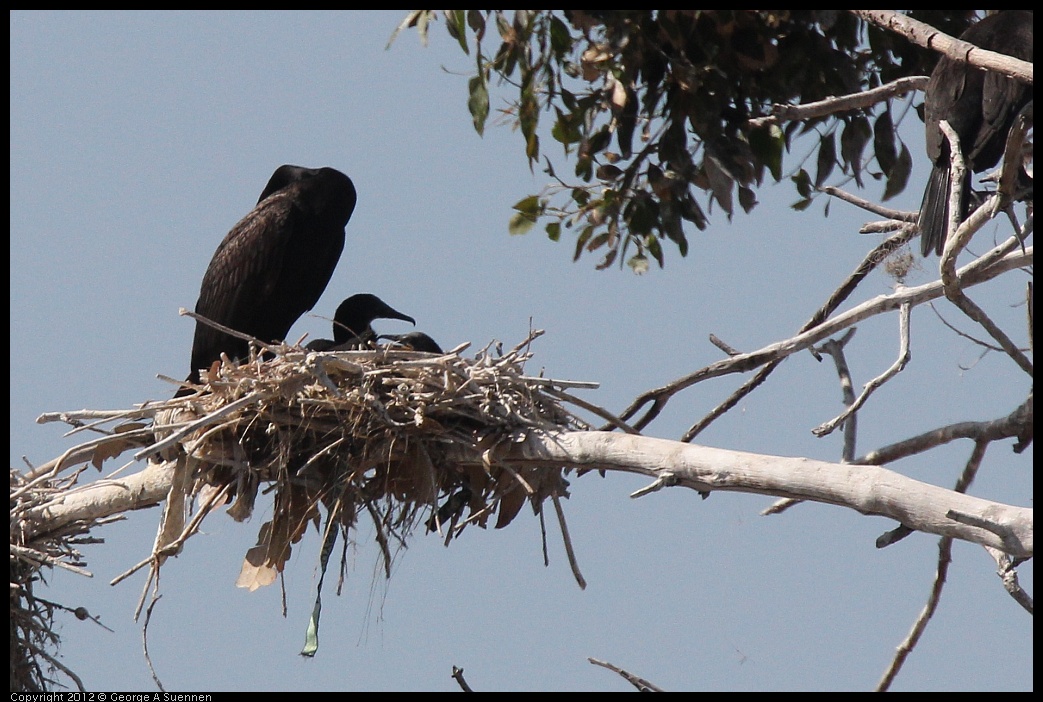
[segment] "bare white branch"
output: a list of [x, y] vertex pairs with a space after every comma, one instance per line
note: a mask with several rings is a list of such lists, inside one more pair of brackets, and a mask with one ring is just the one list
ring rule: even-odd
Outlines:
[[[600, 468], [636, 473], [658, 478], [668, 473], [670, 482], [702, 492], [737, 491], [801, 499], [847, 507], [860, 513], [890, 517], [915, 530], [937, 534], [996, 548], [1017, 557], [1030, 557], [1033, 551], [1033, 509], [997, 503], [924, 483], [880, 467], [834, 463], [801, 458], [762, 455], [695, 445], [657, 438], [604, 432], [531, 433], [523, 442], [511, 444], [495, 454], [495, 460], [512, 464], [533, 463], [557, 466]], [[973, 515], [1003, 527], [1004, 534], [952, 519], [951, 512]], [[477, 461], [476, 457], [455, 454], [454, 459], [461, 462]]]

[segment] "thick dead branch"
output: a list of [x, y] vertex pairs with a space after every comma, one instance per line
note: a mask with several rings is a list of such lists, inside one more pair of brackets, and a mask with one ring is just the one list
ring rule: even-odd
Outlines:
[[927, 24], [892, 10], [849, 10], [854, 14], [866, 21], [903, 36], [919, 46], [938, 51], [955, 61], [962, 61], [979, 68], [995, 71], [1030, 84], [1033, 82], [1033, 64], [1004, 54], [986, 50], [964, 41], [950, 36]]
[[[642, 474], [703, 493], [717, 490], [744, 492], [808, 500], [846, 507], [864, 514], [890, 517], [913, 529], [996, 548], [1017, 557], [1031, 557], [1033, 550], [1032, 509], [1000, 504], [921, 482], [883, 468], [823, 462], [810, 459], [762, 455], [687, 444], [658, 438], [603, 432], [531, 433], [524, 441], [503, 446], [495, 452], [495, 460], [517, 465], [588, 467]], [[1001, 529], [993, 530], [964, 524], [949, 515], [953, 511], [976, 515]], [[475, 459], [453, 451], [453, 460], [464, 464]]]
[[[135, 429], [150, 419], [155, 441], [142, 450], [140, 440], [125, 441], [118, 430], [66, 453], [98, 463], [127, 451], [152, 457], [141, 473], [76, 486], [77, 471], [62, 484], [37, 476], [33, 490], [12, 473], [12, 538], [12, 565], [31, 573], [46, 561], [45, 543], [60, 557], [78, 556], [63, 550], [67, 534], [81, 534], [108, 516], [167, 501], [153, 553], [139, 565], [152, 565], [151, 584], [161, 563], [195, 532], [204, 517], [234, 495], [228, 514], [240, 520], [250, 515], [262, 485], [274, 487], [273, 519], [262, 526], [257, 545], [247, 553], [237, 585], [252, 589], [274, 582], [310, 523], [318, 527], [320, 507], [327, 512], [327, 529], [353, 530], [360, 514], [369, 514], [388, 563], [396, 544], [404, 543], [425, 512], [436, 518], [440, 505], [465, 494], [465, 502], [446, 512], [447, 542], [469, 524], [484, 524], [496, 514], [495, 527], [507, 526], [528, 501], [542, 521], [544, 501], [550, 498], [561, 524], [571, 568], [582, 585], [582, 577], [568, 537], [559, 498], [568, 496], [566, 476], [573, 469], [611, 469], [653, 477], [655, 489], [683, 485], [704, 494], [720, 489], [827, 503], [900, 521], [904, 528], [977, 543], [1022, 560], [1033, 555], [1032, 510], [991, 502], [920, 482], [880, 468], [727, 451], [637, 435], [593, 431], [558, 403], [562, 387], [576, 384], [526, 376], [521, 367], [528, 355], [517, 347], [503, 357], [483, 351], [473, 362], [451, 354], [431, 358], [412, 352], [387, 350], [317, 354], [282, 348], [274, 361], [216, 367], [205, 393], [132, 410]], [[29, 660], [42, 645], [22, 643]], [[66, 412], [65, 420], [82, 427], [84, 418]], [[110, 419], [123, 428], [124, 415], [113, 413]], [[48, 474], [69, 467], [59, 459]], [[1031, 249], [1011, 256], [1031, 260]], [[46, 626], [36, 636], [53, 636]], [[26, 558], [34, 548], [43, 555]]]

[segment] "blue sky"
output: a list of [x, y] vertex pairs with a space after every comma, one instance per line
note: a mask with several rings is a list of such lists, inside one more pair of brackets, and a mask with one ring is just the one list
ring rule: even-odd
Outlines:
[[[185, 376], [193, 326], [177, 309], [193, 307], [203, 272], [220, 238], [249, 210], [279, 164], [336, 167], [351, 176], [360, 195], [340, 264], [313, 314], [327, 316], [351, 293], [375, 292], [449, 347], [468, 340], [475, 351], [495, 339], [513, 346], [533, 327], [546, 330], [528, 367], [554, 377], [601, 382], [583, 397], [618, 412], [641, 392], [720, 359], [709, 333], [749, 351], [793, 334], [878, 239], [857, 230], [870, 217], [843, 202], [795, 213], [790, 185], [764, 188], [752, 215], [714, 216], [706, 232], [692, 231], [687, 259], [668, 249], [666, 268], [638, 276], [617, 268], [596, 272], [594, 257], [572, 263], [572, 240], [506, 233], [512, 204], [545, 186], [546, 175], [528, 171], [518, 133], [490, 125], [479, 138], [466, 111], [466, 80], [473, 63], [438, 23], [426, 48], [410, 30], [384, 49], [403, 11], [346, 12], [11, 13], [11, 466], [43, 463], [71, 445], [60, 426], [34, 423], [46, 410], [119, 408], [172, 394], [157, 375]], [[341, 597], [326, 582], [320, 652], [310, 661], [298, 656], [315, 587], [318, 538], [305, 538], [286, 569], [284, 618], [279, 584], [250, 594], [233, 586], [264, 516], [242, 526], [217, 513], [162, 572], [162, 595], [149, 628], [149, 653], [167, 690], [455, 690], [451, 666], [461, 666], [473, 688], [483, 690], [627, 690], [627, 683], [585, 659], [604, 659], [671, 690], [871, 690], [923, 605], [934, 573], [937, 539], [918, 533], [883, 551], [872, 544], [892, 523], [824, 505], [806, 505], [775, 517], [759, 517], [771, 498], [719, 493], [706, 500], [680, 488], [629, 499], [646, 481], [633, 475], [574, 478], [565, 510], [587, 590], [575, 586], [556, 529], [549, 528], [550, 566], [543, 567], [539, 522], [526, 510], [504, 531], [469, 529], [447, 549], [437, 537], [418, 537], [397, 557], [391, 581], [383, 580], [371, 534], [360, 533]], [[944, 601], [894, 689], [1032, 689], [1032, 621], [1004, 592], [982, 549], [957, 543]], [[954, 335], [925, 307], [913, 312], [913, 361], [860, 415], [859, 454], [948, 422], [996, 418], [1020, 402], [1025, 377], [1009, 361]], [[106, 543], [82, 548], [93, 579], [52, 572], [47, 597], [98, 615], [115, 633], [70, 618], [62, 623], [63, 659], [93, 691], [153, 690], [133, 612], [144, 583], [141, 573], [113, 588], [107, 582], [149, 554], [159, 514], [153, 508], [99, 531]], [[721, 448], [838, 460], [841, 438], [815, 439], [809, 430], [841, 410], [833, 366], [800, 353], [782, 365], [768, 383], [698, 439]], [[1008, 442], [992, 446], [973, 495], [1031, 505], [1031, 452], [1016, 457]], [[863, 323], [848, 352], [858, 386], [888, 367], [897, 351], [897, 320], [891, 315]], [[735, 377], [701, 384], [674, 399], [648, 434], [674, 439], [739, 385]], [[957, 443], [892, 467], [915, 478], [952, 486], [971, 447]], [[1007, 327], [1023, 331], [1023, 276], [980, 295]], [[915, 210], [925, 176], [920, 122], [911, 113], [903, 129], [917, 164], [909, 189], [889, 205]], [[858, 301], [891, 291], [895, 281], [878, 272], [862, 285]], [[328, 336], [328, 322], [305, 314], [289, 335]], [[937, 276], [932, 259], [911, 275], [911, 285]], [[938, 304], [939, 314], [967, 327], [951, 306]], [[1020, 575], [1031, 591], [1032, 563]]]

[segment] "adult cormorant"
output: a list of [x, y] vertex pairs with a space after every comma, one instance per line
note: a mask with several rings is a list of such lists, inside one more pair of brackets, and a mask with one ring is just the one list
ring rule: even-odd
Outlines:
[[439, 354], [445, 353], [436, 341], [426, 333], [417, 331], [398, 335], [382, 335], [377, 338], [391, 340], [394, 344], [409, 350]]
[[[283, 340], [300, 315], [312, 308], [329, 282], [343, 249], [346, 225], [356, 205], [356, 192], [350, 177], [330, 167], [314, 169], [284, 164], [274, 172], [254, 208], [234, 226], [217, 248], [203, 278], [195, 311], [202, 316], [263, 341]], [[199, 369], [208, 367], [224, 353], [233, 358], [247, 358], [248, 342], [226, 334], [197, 321], [192, 349], [189, 382], [199, 382]], [[189, 390], [183, 387], [177, 395], [188, 394]]]
[[398, 319], [415, 324], [415, 319], [392, 308], [378, 297], [372, 294], [365, 293], [353, 295], [342, 302], [335, 312], [333, 323], [334, 340], [324, 339], [315, 339], [307, 344], [306, 348], [313, 351], [348, 350], [361, 347], [368, 342], [375, 340], [376, 336], [370, 324], [377, 318]]
[[[994, 167], [1002, 156], [1010, 129], [1020, 109], [1032, 99], [1032, 87], [998, 73], [985, 71], [943, 56], [933, 70], [925, 91], [926, 151], [933, 165], [919, 214], [922, 255], [927, 256], [931, 251], [942, 254], [949, 218], [948, 204], [951, 181], [949, 144], [939, 127], [940, 120], [947, 120], [957, 135], [970, 171], [977, 173]], [[968, 28], [959, 38], [981, 48], [1006, 54], [1031, 62], [1033, 58], [1033, 13], [1029, 11], [1005, 10], [985, 18]], [[971, 179], [968, 173], [960, 199], [960, 220], [967, 215]]]

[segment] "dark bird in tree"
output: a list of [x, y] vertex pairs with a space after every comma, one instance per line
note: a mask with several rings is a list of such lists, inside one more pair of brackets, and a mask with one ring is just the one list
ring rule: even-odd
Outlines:
[[378, 339], [386, 339], [391, 341], [396, 345], [409, 350], [440, 354], [445, 353], [436, 341], [426, 333], [417, 331], [398, 335], [381, 335]]
[[[957, 134], [970, 171], [978, 173], [994, 167], [1002, 156], [1010, 130], [1019, 112], [1032, 98], [1032, 87], [996, 72], [988, 72], [943, 56], [933, 70], [926, 88], [924, 103], [927, 153], [933, 165], [921, 207], [918, 222], [923, 256], [942, 253], [949, 219], [949, 194], [951, 183], [949, 143], [939, 127], [940, 120], [946, 120]], [[968, 28], [959, 38], [984, 49], [1013, 56], [1026, 61], [1033, 61], [1033, 12], [1006, 10], [985, 18]], [[960, 197], [960, 220], [966, 217], [969, 207], [970, 177], [966, 177]]]
[[[232, 228], [218, 247], [203, 278], [195, 311], [206, 318], [265, 342], [283, 340], [296, 320], [313, 307], [329, 282], [343, 249], [346, 225], [356, 205], [356, 191], [350, 177], [332, 168], [311, 169], [284, 164], [274, 172], [254, 208]], [[248, 342], [224, 333], [197, 321], [192, 349], [189, 382], [198, 382], [200, 368], [207, 368], [224, 353], [229, 357], [243, 359], [248, 356]], [[183, 387], [177, 395], [191, 392]]]
[[376, 336], [370, 324], [377, 318], [405, 320], [415, 325], [415, 319], [392, 308], [375, 295], [366, 293], [353, 295], [342, 302], [335, 312], [333, 323], [334, 340], [324, 339], [315, 339], [307, 344], [306, 348], [313, 351], [351, 350], [364, 347], [370, 342], [375, 340]]

